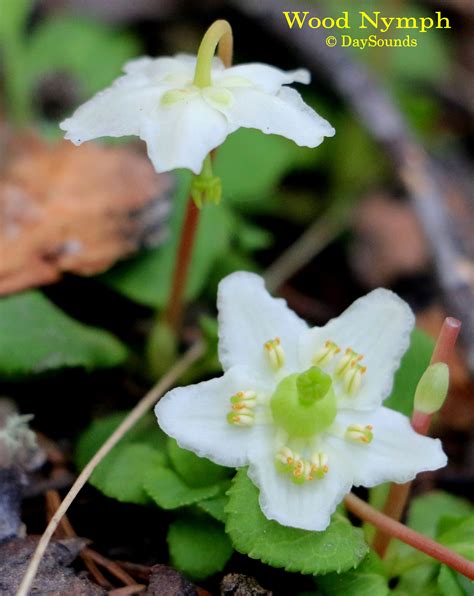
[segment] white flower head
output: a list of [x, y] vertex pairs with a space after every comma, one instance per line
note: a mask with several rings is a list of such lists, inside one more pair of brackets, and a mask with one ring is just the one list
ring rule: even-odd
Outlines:
[[155, 409], [160, 427], [183, 447], [224, 466], [236, 467], [249, 466], [248, 474], [260, 490], [260, 505], [266, 517], [287, 526], [318, 531], [326, 529], [336, 507], [353, 485], [370, 487], [389, 481], [404, 483], [414, 478], [417, 473], [442, 467], [447, 462], [440, 441], [417, 434], [406, 417], [381, 405], [391, 391], [394, 374], [408, 345], [415, 318], [408, 305], [391, 291], [378, 289], [359, 299], [340, 316], [321, 327], [310, 328], [280, 299], [272, 298], [264, 288], [263, 279], [253, 273], [237, 272], [221, 281], [218, 294], [219, 322], [219, 357], [225, 373], [222, 377], [194, 385], [172, 390], [162, 398]]
[[149, 156], [157, 172], [163, 172], [178, 168], [188, 168], [196, 174], [200, 174], [205, 157], [223, 142], [227, 136], [241, 127], [259, 129], [265, 133], [283, 135], [301, 146], [316, 147], [327, 137], [336, 133], [330, 124], [304, 103], [299, 93], [286, 85], [296, 82], [308, 84], [310, 80], [309, 72], [303, 69], [287, 72], [265, 64], [252, 63], [226, 68], [219, 58], [210, 59], [208, 51], [200, 64], [207, 62], [209, 72], [197, 74], [197, 57], [182, 54], [155, 59], [144, 57], [128, 62], [124, 68], [125, 73], [110, 86], [78, 108], [73, 115], [59, 125], [66, 133], [65, 138], [78, 145], [85, 141], [104, 136], [118, 137], [126, 135], [135, 135], [146, 141]]

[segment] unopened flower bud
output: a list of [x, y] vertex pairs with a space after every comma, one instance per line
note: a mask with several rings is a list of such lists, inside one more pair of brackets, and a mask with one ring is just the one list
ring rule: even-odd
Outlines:
[[427, 414], [433, 414], [441, 408], [447, 395], [449, 383], [449, 369], [446, 363], [439, 362], [429, 366], [422, 376], [418, 384], [415, 392], [414, 405], [415, 410]]

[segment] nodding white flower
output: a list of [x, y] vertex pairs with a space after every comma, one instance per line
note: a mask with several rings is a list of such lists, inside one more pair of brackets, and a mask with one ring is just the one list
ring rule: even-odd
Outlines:
[[320, 531], [326, 528], [336, 507], [353, 485], [370, 487], [388, 481], [403, 483], [413, 479], [417, 473], [442, 467], [447, 462], [440, 441], [416, 434], [406, 416], [380, 405], [391, 392], [394, 374], [408, 345], [414, 317], [408, 305], [391, 291], [378, 289], [359, 299], [341, 315], [321, 327], [310, 328], [280, 299], [272, 298], [265, 289], [262, 277], [240, 271], [227, 277], [220, 283], [218, 295], [219, 321], [219, 357], [225, 373], [222, 377], [187, 387], [177, 388], [166, 394], [156, 407], [158, 422], [164, 431], [176, 439], [181, 446], [224, 466], [249, 466], [248, 475], [260, 490], [260, 505], [266, 517], [287, 526]]
[[144, 57], [128, 62], [124, 68], [125, 73], [110, 86], [79, 107], [71, 117], [63, 121], [60, 126], [66, 133], [65, 138], [78, 145], [85, 141], [104, 136], [117, 137], [128, 135], [135, 135], [146, 141], [149, 156], [157, 172], [163, 172], [178, 168], [188, 168], [196, 174], [201, 172], [204, 160], [210, 151], [221, 145], [227, 136], [241, 127], [258, 129], [268, 134], [283, 135], [301, 146], [316, 147], [327, 137], [336, 133], [330, 124], [304, 103], [299, 93], [286, 85], [296, 82], [308, 84], [310, 80], [309, 72], [302, 69], [287, 72], [265, 64], [252, 63], [226, 68], [219, 58], [214, 58], [210, 69], [211, 83], [201, 88], [194, 83], [196, 57], [180, 54], [172, 57], [152, 58]]

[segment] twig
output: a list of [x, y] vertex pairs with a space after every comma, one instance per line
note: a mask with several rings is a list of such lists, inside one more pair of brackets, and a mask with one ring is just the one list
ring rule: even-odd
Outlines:
[[345, 497], [345, 504], [348, 510], [364, 521], [369, 522], [379, 529], [395, 538], [432, 557], [445, 564], [472, 580], [474, 579], [474, 563], [468, 560], [441, 544], [419, 533], [378, 511], [352, 493]]
[[112, 590], [108, 592], [108, 596], [129, 596], [143, 592], [146, 588], [146, 586], [141, 584], [134, 584], [125, 587]]
[[331, 211], [323, 215], [310, 225], [302, 235], [276, 259], [268, 269], [264, 275], [267, 287], [270, 292], [275, 292], [284, 282], [290, 278], [299, 270], [307, 264], [319, 253], [344, 231], [347, 225], [347, 218], [341, 213], [335, 213]]
[[204, 352], [204, 345], [200, 341], [188, 350], [185, 354], [155, 386], [144, 396], [102, 446], [85, 467], [53, 516], [41, 538], [34, 553], [18, 590], [16, 596], [27, 596], [49, 542], [61, 519], [96, 467], [125, 434], [156, 402], [176, 381]]
[[[430, 245], [447, 309], [463, 321], [464, 331], [463, 339], [467, 350], [470, 369], [474, 371], [474, 290], [474, 285], [465, 273], [465, 264], [469, 259], [458, 246], [459, 240], [446, 212], [447, 190], [453, 191], [454, 182], [441, 165], [430, 158], [409, 130], [406, 121], [389, 96], [361, 62], [355, 60], [342, 47], [328, 47], [325, 42], [326, 34], [324, 29], [294, 28], [290, 30], [282, 13], [288, 10], [288, 0], [231, 0], [234, 7], [255, 17], [261, 17], [262, 26], [268, 28], [289, 46], [299, 52], [310, 68], [318, 74], [322, 70], [374, 139], [384, 147], [392, 160], [422, 225], [426, 237]], [[298, 10], [315, 14], [315, 6], [301, 0], [298, 4]], [[461, 193], [455, 188], [457, 195], [461, 198]]]
[[[442, 362], [448, 362], [453, 351], [461, 326], [461, 322], [451, 317], [447, 317], [444, 321], [437, 340], [431, 359], [431, 364]], [[392, 483], [385, 504], [383, 511], [386, 515], [397, 521], [401, 519], [409, 497], [412, 482], [401, 484]], [[411, 421], [413, 429], [418, 433], [427, 436], [433, 415], [427, 414], [414, 410]], [[380, 557], [384, 557], [391, 539], [390, 535], [378, 530], [375, 535], [373, 543], [373, 547]]]

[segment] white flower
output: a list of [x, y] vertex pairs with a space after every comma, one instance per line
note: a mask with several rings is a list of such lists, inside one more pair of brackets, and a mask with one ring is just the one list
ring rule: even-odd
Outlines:
[[240, 127], [259, 129], [265, 133], [285, 136], [301, 146], [317, 147], [325, 136], [332, 136], [336, 133], [330, 124], [304, 103], [298, 91], [284, 86], [294, 82], [309, 83], [310, 73], [303, 69], [286, 72], [268, 65], [256, 63], [244, 64], [225, 69], [219, 58], [213, 58], [210, 86], [199, 88], [193, 84], [196, 60], [193, 56], [179, 54], [175, 56], [155, 59], [144, 57], [127, 63], [124, 68], [126, 74], [118, 79], [109, 87], [78, 108], [73, 115], [59, 124], [66, 133], [65, 137], [78, 145], [85, 141], [104, 136], [118, 137], [126, 135], [137, 135], [147, 143], [149, 157], [158, 173], [178, 168], [188, 168], [197, 174], [201, 172], [203, 161], [210, 151], [222, 144], [226, 137]]
[[222, 377], [170, 391], [155, 407], [160, 426], [182, 446], [221, 465], [234, 467], [249, 466], [248, 474], [260, 490], [260, 505], [266, 517], [287, 526], [320, 531], [326, 528], [336, 507], [353, 485], [370, 487], [388, 481], [403, 483], [413, 479], [417, 473], [442, 467], [447, 462], [440, 441], [417, 434], [406, 417], [381, 405], [391, 391], [394, 374], [408, 345], [414, 317], [408, 305], [392, 292], [380, 288], [358, 300], [340, 316], [320, 327], [310, 329], [281, 299], [274, 299], [265, 290], [263, 280], [255, 274], [240, 272], [229, 276], [220, 283], [218, 295], [219, 321], [219, 357], [225, 373]]

